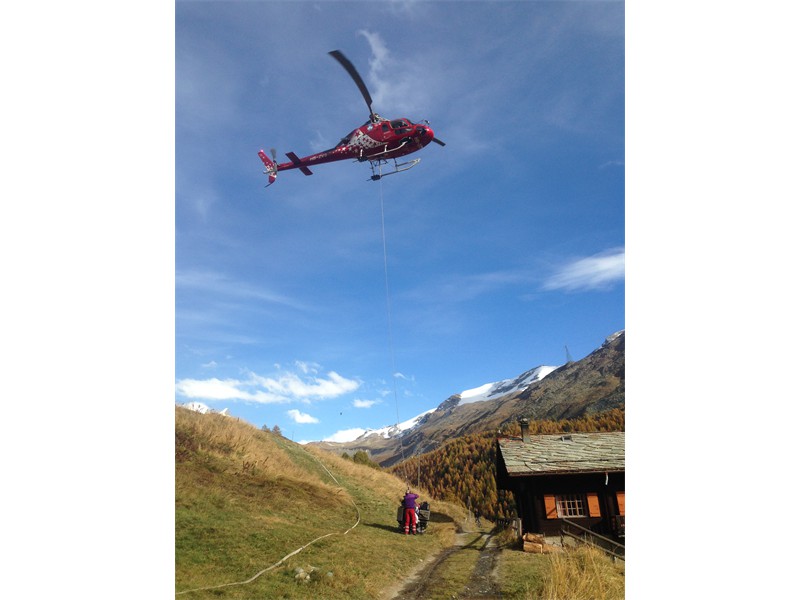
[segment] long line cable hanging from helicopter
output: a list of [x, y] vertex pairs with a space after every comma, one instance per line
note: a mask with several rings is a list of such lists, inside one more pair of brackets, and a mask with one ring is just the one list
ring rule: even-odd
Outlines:
[[[386, 237], [384, 200], [383, 189], [383, 183], [382, 178], [378, 180], [379, 184], [379, 189], [381, 213], [381, 226], [383, 250], [387, 321], [388, 343], [390, 359], [391, 373], [396, 412], [396, 426], [400, 424], [399, 417], [399, 403], [397, 389], [397, 375], [395, 354], [392, 325], [391, 295], [390, 293], [388, 263], [388, 257]], [[404, 445], [402, 437], [400, 437], [401, 461], [403, 465], [404, 477], [407, 484], [410, 481], [408, 477]]]

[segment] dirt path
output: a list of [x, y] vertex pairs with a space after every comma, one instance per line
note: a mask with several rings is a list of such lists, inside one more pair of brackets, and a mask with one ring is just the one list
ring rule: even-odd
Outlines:
[[491, 534], [484, 534], [483, 544], [479, 558], [469, 580], [464, 589], [462, 599], [480, 599], [500, 598], [500, 588], [494, 573], [501, 550], [497, 545], [495, 536]]
[[[496, 545], [493, 534], [474, 532], [457, 533], [454, 545], [444, 550], [421, 566], [405, 580], [396, 593], [390, 596], [391, 600], [422, 600], [431, 596], [437, 581], [442, 579], [438, 572], [446, 559], [458, 552], [474, 552], [476, 547], [480, 547], [480, 554], [475, 567], [461, 593], [454, 597], [460, 600], [487, 599], [500, 598], [500, 592], [494, 573], [500, 549]], [[476, 540], [476, 533], [481, 536]]]

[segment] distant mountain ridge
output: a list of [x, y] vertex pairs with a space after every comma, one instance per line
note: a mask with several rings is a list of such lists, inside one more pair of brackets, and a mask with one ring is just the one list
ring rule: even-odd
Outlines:
[[558, 367], [541, 366], [530, 370], [515, 378], [491, 383], [453, 395], [438, 406], [397, 425], [392, 425], [377, 429], [367, 429], [362, 433], [350, 440], [341, 440], [337, 443], [362, 442], [371, 436], [378, 436], [384, 439], [388, 439], [401, 436], [410, 430], [425, 422], [428, 416], [436, 411], [442, 411], [451, 410], [457, 406], [477, 402], [495, 400], [511, 393], [524, 390], [532, 383], [543, 378]]
[[533, 383], [542, 379], [558, 368], [554, 366], [540, 366], [526, 372], [519, 376], [513, 379], [509, 379], [490, 384], [486, 384], [477, 388], [461, 392], [459, 405], [482, 401], [492, 400], [515, 392], [523, 390]]
[[416, 426], [430, 413], [437, 409], [432, 409], [413, 418], [401, 423], [384, 427], [379, 429], [367, 429], [352, 441], [363, 440], [371, 436], [378, 436], [384, 439], [388, 439], [402, 435], [408, 430]]
[[624, 329], [607, 337], [601, 346], [583, 359], [569, 362], [559, 367], [541, 366], [532, 369], [515, 378], [488, 384], [450, 396], [437, 407], [396, 426], [385, 427], [378, 430], [367, 430], [354, 440], [342, 442], [312, 442], [312, 444], [332, 451], [353, 453], [359, 450], [367, 451], [373, 460], [385, 467], [390, 466], [411, 456], [429, 451], [452, 438], [496, 429], [504, 424], [524, 416], [533, 419], [570, 419], [624, 406]]

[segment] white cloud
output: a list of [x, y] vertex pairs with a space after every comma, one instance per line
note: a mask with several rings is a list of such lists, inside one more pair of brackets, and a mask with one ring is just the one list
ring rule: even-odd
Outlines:
[[613, 249], [590, 257], [576, 260], [566, 265], [548, 279], [543, 286], [545, 290], [554, 290], [563, 289], [568, 291], [598, 289], [604, 289], [619, 281], [624, 280], [625, 270], [625, 249]]
[[[331, 370], [327, 375], [322, 377], [312, 376], [302, 379], [297, 373], [284, 373], [276, 377], [265, 377], [251, 372], [248, 379], [183, 379], [176, 382], [176, 393], [181, 396], [192, 399], [219, 400], [237, 400], [261, 403], [289, 403], [297, 401], [305, 402], [335, 398], [354, 391], [362, 385], [359, 381], [343, 377]], [[308, 371], [308, 363], [298, 363], [298, 367], [304, 372]]]
[[178, 395], [188, 398], [211, 400], [238, 400], [261, 403], [283, 403], [291, 401], [291, 399], [260, 390], [251, 391], [240, 388], [245, 384], [237, 380], [222, 380], [215, 378], [205, 380], [187, 379], [179, 380], [176, 384], [176, 391]]
[[374, 33], [364, 30], [358, 32], [366, 38], [369, 44], [371, 52], [371, 56], [369, 60], [369, 71], [366, 76], [365, 84], [369, 90], [373, 103], [373, 110], [387, 105], [386, 99], [395, 95], [396, 85], [390, 80], [381, 78], [381, 73], [386, 67], [389, 60], [389, 52], [379, 33]]
[[370, 46], [372, 53], [372, 57], [369, 61], [370, 65], [370, 73], [374, 78], [385, 67], [389, 54], [388, 48], [379, 34], [360, 29], [359, 34], [363, 35], [367, 40]]
[[395, 372], [393, 376], [397, 379], [414, 382], [415, 380], [414, 376], [410, 376], [410, 377], [405, 375], [401, 372]]
[[349, 442], [354, 440], [367, 431], [361, 428], [350, 428], [352, 429], [341, 430], [326, 438], [322, 441], [337, 442]]
[[376, 400], [369, 400], [353, 399], [353, 406], [356, 408], [369, 408], [380, 402]]
[[304, 374], [308, 374], [310, 373], [315, 374], [319, 372], [320, 366], [319, 364], [296, 360], [294, 363], [297, 368]]
[[300, 412], [301, 411], [295, 409], [287, 410], [287, 414], [293, 419], [295, 423], [304, 424], [310, 424], [319, 423], [318, 419], [308, 414]]
[[358, 33], [366, 39], [370, 48], [369, 69], [365, 74], [359, 65], [353, 63], [364, 79], [373, 101], [373, 109], [385, 117], [390, 115], [385, 113], [390, 112], [395, 115], [416, 113], [428, 104], [427, 98], [429, 93], [426, 85], [419, 83], [423, 81], [428, 82], [426, 64], [413, 60], [395, 58], [379, 33], [361, 29]]
[[297, 374], [291, 373], [284, 374], [277, 378], [263, 377], [252, 373], [253, 380], [259, 385], [274, 394], [299, 400], [322, 399], [328, 399], [338, 397], [344, 394], [354, 391], [360, 387], [360, 382], [342, 377], [334, 371], [327, 373], [327, 378], [313, 377], [303, 380]]

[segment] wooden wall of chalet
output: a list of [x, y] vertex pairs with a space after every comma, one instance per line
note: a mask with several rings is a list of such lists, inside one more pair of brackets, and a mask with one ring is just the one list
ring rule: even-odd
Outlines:
[[606, 536], [613, 536], [616, 529], [614, 517], [624, 513], [624, 472], [609, 473], [606, 484], [606, 473], [572, 474], [560, 474], [510, 477], [498, 451], [497, 478], [497, 488], [512, 491], [517, 507], [518, 516], [522, 519], [523, 532], [539, 533], [549, 536], [559, 535], [561, 524], [559, 517], [553, 518], [552, 509], [548, 519], [548, 507], [550, 500], [546, 501], [545, 496], [576, 494], [584, 495], [596, 494], [600, 516], [568, 517], [571, 521]]

